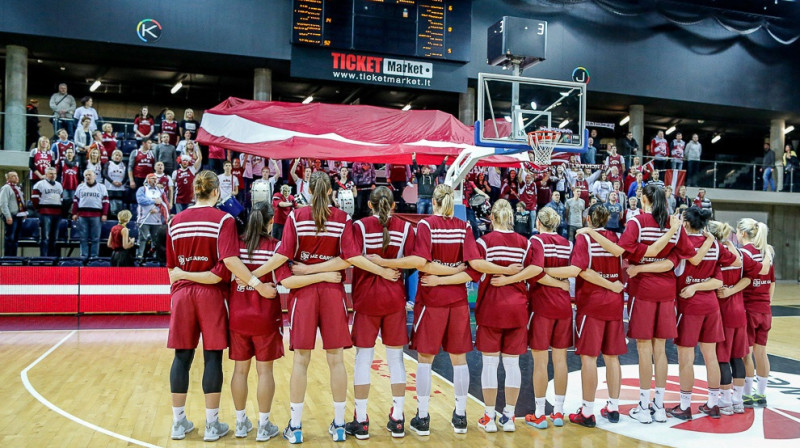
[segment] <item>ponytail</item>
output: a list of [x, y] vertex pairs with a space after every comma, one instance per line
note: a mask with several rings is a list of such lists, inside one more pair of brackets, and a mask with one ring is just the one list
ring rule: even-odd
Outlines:
[[502, 226], [502, 230], [511, 230], [513, 227], [513, 211], [508, 201], [504, 199], [500, 199], [495, 202], [491, 212], [495, 225]]
[[768, 233], [768, 227], [763, 222], [757, 222], [757, 231], [752, 242], [753, 242], [754, 246], [760, 250], [762, 254], [767, 252], [765, 251], [774, 251], [767, 241]]
[[269, 235], [269, 226], [274, 214], [272, 206], [268, 201], [262, 201], [255, 204], [249, 216], [242, 239], [245, 243], [245, 245], [249, 259], [253, 260], [253, 252], [258, 249], [261, 238]]
[[548, 231], [551, 232], [559, 226], [560, 222], [560, 216], [553, 208], [549, 207], [545, 207], [537, 214], [537, 219], [542, 226]]
[[435, 188], [432, 198], [434, 203], [434, 209], [444, 217], [452, 217], [454, 213], [454, 200], [453, 196], [454, 192], [452, 186], [441, 184]]
[[703, 209], [693, 205], [693, 206], [688, 208], [684, 213], [684, 220], [688, 223], [692, 230], [696, 231], [700, 231], [704, 229], [708, 223], [711, 216], [711, 211], [707, 209]]
[[325, 231], [325, 224], [331, 213], [329, 206], [331, 202], [329, 194], [331, 187], [330, 179], [328, 175], [320, 170], [313, 173], [309, 182], [310, 192], [312, 196], [312, 212], [317, 232], [318, 233]]
[[649, 184], [643, 188], [643, 195], [649, 200], [651, 207], [651, 214], [662, 230], [668, 226], [669, 216], [668, 207], [664, 190], [655, 184]]
[[747, 241], [751, 243], [763, 254], [769, 251], [774, 257], [774, 248], [768, 244], [767, 240], [768, 236], [768, 228], [765, 223], [758, 222], [751, 218], [742, 218], [737, 224], [737, 230], [741, 232]]
[[369, 200], [373, 211], [373, 215], [377, 217], [383, 228], [383, 249], [385, 250], [390, 242], [390, 235], [387, 227], [389, 222], [390, 214], [394, 207], [394, 201], [392, 192], [386, 186], [380, 186], [371, 191]]
[[732, 227], [727, 223], [722, 222], [718, 221], [708, 221], [708, 230], [716, 239], [720, 241], [724, 241], [728, 240], [732, 231]]

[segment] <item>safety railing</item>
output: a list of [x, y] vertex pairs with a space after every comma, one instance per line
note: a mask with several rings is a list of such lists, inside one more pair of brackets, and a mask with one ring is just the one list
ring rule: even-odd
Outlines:
[[[63, 124], [67, 122], [71, 123], [73, 131], [78, 128], [77, 120], [67, 117], [63, 118], [55, 117], [54, 115], [38, 114], [31, 114], [27, 113], [21, 114], [16, 114], [0, 111], [0, 115], [20, 115], [26, 117], [37, 117], [45, 119], [53, 123], [54, 131], [56, 131], [60, 128], [64, 127]], [[99, 130], [104, 124], [109, 123], [114, 126], [114, 132], [134, 133], [134, 124], [133, 120], [127, 121], [123, 121], [119, 119], [104, 119], [100, 116], [96, 122]], [[160, 125], [156, 123], [153, 135], [155, 135], [160, 132]]]

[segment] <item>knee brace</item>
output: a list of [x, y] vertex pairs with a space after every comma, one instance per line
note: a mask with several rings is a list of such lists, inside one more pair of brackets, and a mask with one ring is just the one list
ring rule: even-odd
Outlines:
[[498, 383], [497, 372], [499, 364], [499, 357], [495, 356], [489, 356], [483, 355], [482, 358], [483, 365], [481, 373], [481, 384], [484, 389], [498, 389]]
[[374, 354], [374, 347], [370, 348], [357, 348], [354, 365], [353, 380], [355, 386], [364, 385], [370, 385], [370, 370]]
[[194, 356], [195, 350], [191, 349], [190, 350], [178, 349], [175, 353], [170, 373], [170, 383], [171, 393], [185, 394], [188, 390], [189, 380], [189, 373]]
[[733, 378], [740, 379], [745, 378], [746, 374], [745, 366], [743, 358], [736, 358], [731, 360], [732, 370], [732, 374]]
[[403, 357], [403, 349], [398, 349], [386, 348], [387, 363], [390, 371], [390, 384], [402, 384], [406, 383], [406, 372]]
[[521, 382], [521, 373], [519, 365], [519, 357], [508, 357], [504, 356], [502, 360], [505, 371], [505, 388], [520, 388]]
[[204, 350], [204, 371], [202, 381], [203, 390], [205, 394], [216, 393], [220, 393], [223, 385], [222, 358], [223, 350]]
[[719, 363], [721, 376], [720, 383], [722, 385], [730, 385], [732, 382], [732, 374], [731, 367], [730, 363], [726, 362]]

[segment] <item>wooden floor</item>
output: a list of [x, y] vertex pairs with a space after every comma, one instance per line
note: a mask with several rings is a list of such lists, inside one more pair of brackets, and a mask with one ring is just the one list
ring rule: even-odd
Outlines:
[[[4, 400], [0, 409], [0, 447], [84, 447], [165, 446], [181, 447], [206, 446], [202, 440], [203, 402], [201, 390], [202, 357], [199, 353], [192, 371], [187, 414], [198, 427], [184, 442], [169, 440], [171, 416], [168, 379], [172, 352], [165, 347], [167, 330], [142, 330], [18, 331], [0, 333], [0, 396]], [[440, 377], [434, 377], [431, 403], [432, 435], [422, 439], [409, 431], [404, 439], [392, 439], [383, 428], [390, 401], [387, 366], [377, 358], [383, 358], [383, 348], [376, 350], [376, 363], [372, 371], [372, 392], [368, 408], [373, 424], [370, 441], [347, 440], [362, 446], [470, 446], [577, 446], [584, 448], [612, 446], [629, 447], [654, 445], [599, 429], [588, 429], [572, 425], [540, 431], [528, 427], [518, 418], [516, 433], [484, 434], [475, 424], [484, 409], [474, 398], [468, 401], [469, 431], [467, 435], [453, 435], [449, 422], [453, 406], [452, 385]], [[309, 384], [304, 416], [304, 438], [312, 446], [334, 446], [326, 432], [333, 413], [324, 353], [319, 349], [314, 355], [309, 371]], [[775, 318], [768, 348], [771, 353], [800, 360], [796, 342], [800, 335], [800, 317], [790, 316]], [[277, 361], [275, 369], [277, 389], [271, 418], [282, 430], [288, 419], [289, 357]], [[228, 386], [234, 364], [226, 359], [224, 364], [225, 380], [221, 410], [222, 420], [232, 424], [235, 420]], [[800, 306], [800, 286], [780, 285], [775, 301], [785, 306]], [[409, 421], [416, 408], [413, 377], [416, 367], [415, 360], [406, 358], [410, 384], [406, 397], [406, 416]], [[217, 442], [217, 446], [255, 445], [254, 432], [246, 439], [234, 439], [231, 434]], [[256, 417], [255, 372], [250, 373], [251, 398], [247, 410], [252, 420]], [[346, 350], [345, 359], [351, 381], [354, 351]], [[353, 413], [351, 388], [348, 392], [347, 418]], [[278, 438], [267, 442], [271, 445], [285, 445], [285, 440]], [[634, 425], [633, 421], [622, 421], [626, 425]]]

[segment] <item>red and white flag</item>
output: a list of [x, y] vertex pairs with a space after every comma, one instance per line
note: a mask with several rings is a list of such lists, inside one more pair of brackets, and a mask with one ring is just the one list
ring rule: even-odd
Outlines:
[[665, 170], [664, 181], [666, 186], [671, 186], [673, 192], [677, 192], [678, 188], [683, 185], [684, 185], [686, 176], [686, 170], [669, 169]]

